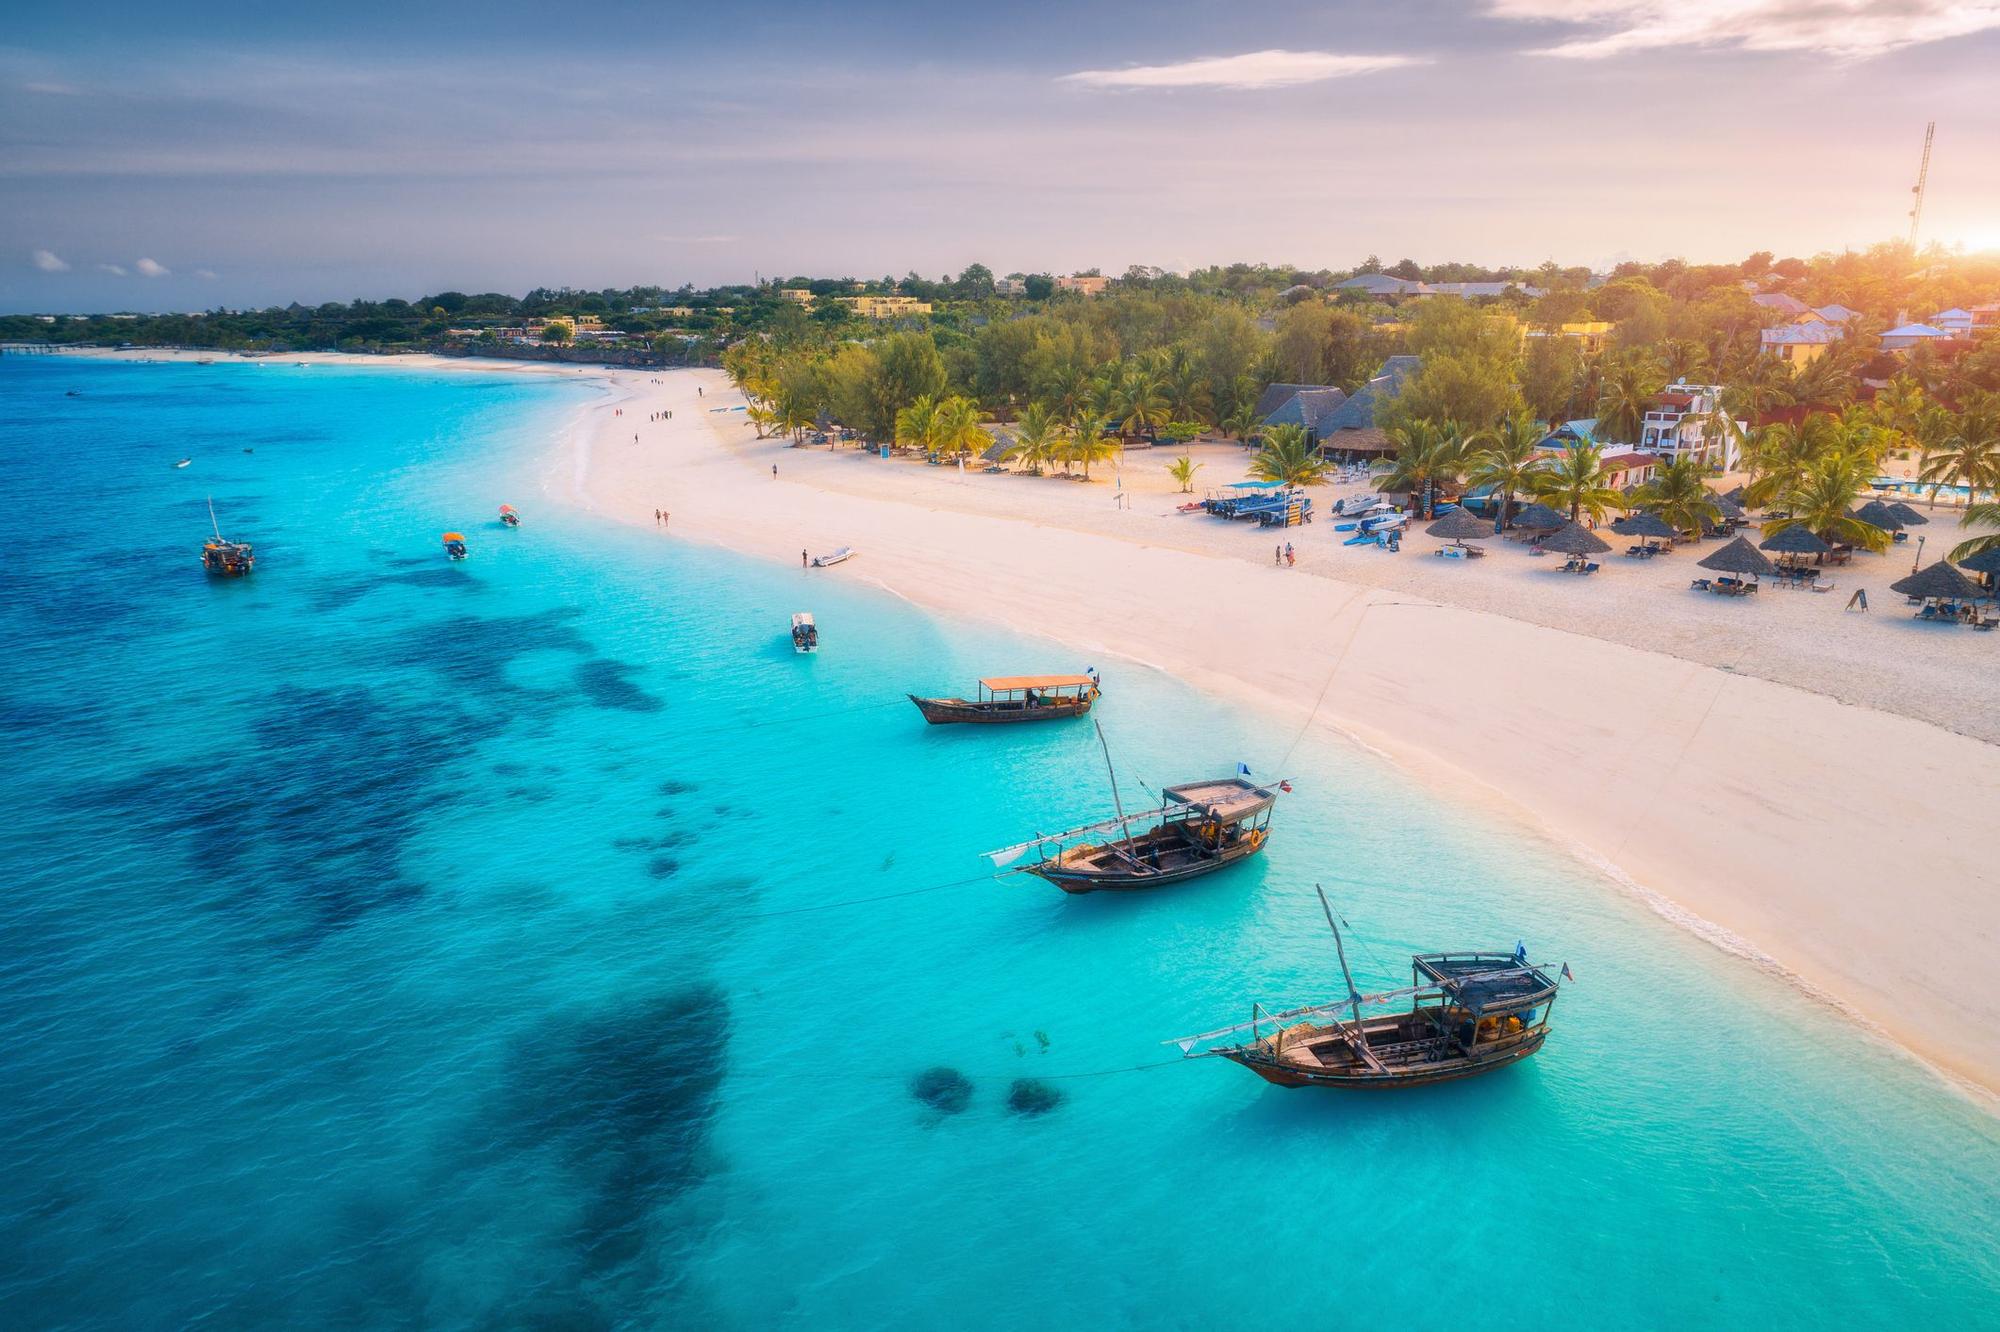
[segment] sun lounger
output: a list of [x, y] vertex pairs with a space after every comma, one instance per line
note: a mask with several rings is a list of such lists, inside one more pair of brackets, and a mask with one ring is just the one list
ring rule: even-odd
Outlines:
[[1817, 593], [1827, 593], [1833, 591], [1836, 585], [1832, 582], [1822, 582], [1816, 581], [1809, 585], [1812, 592]]
[[1713, 586], [1711, 580], [1704, 578], [1696, 578], [1691, 580], [1691, 590], [1697, 590], [1707, 592], [1711, 590]]

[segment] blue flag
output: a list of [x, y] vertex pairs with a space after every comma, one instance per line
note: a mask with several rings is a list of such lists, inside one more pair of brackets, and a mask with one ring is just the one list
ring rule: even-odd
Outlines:
[[1239, 775], [1247, 777], [1251, 775], [1251, 770], [1247, 764], [1239, 761], [1237, 768]]

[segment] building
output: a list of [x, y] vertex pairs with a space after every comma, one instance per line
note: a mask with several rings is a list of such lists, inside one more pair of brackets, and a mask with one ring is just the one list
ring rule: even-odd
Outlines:
[[1971, 307], [1972, 318], [1971, 331], [1976, 336], [1991, 335], [2000, 331], [2000, 303], [1987, 303]]
[[815, 299], [810, 290], [803, 288], [781, 288], [778, 294], [782, 300], [802, 307], [809, 308], [813, 305]]
[[1969, 338], [1972, 334], [1974, 326], [1974, 316], [1971, 310], [1955, 307], [1931, 316], [1925, 323], [1932, 327], [1940, 330], [1952, 337]]
[[1422, 358], [1415, 355], [1397, 355], [1387, 358], [1374, 377], [1328, 411], [1318, 412], [1313, 427], [1322, 453], [1357, 454], [1380, 454], [1394, 452], [1394, 447], [1376, 422], [1378, 405], [1397, 397], [1408, 377], [1421, 367]]
[[1949, 341], [1951, 335], [1943, 330], [1924, 323], [1907, 323], [1890, 330], [1881, 336], [1881, 349], [1885, 351], [1906, 351], [1919, 345]]
[[879, 320], [931, 314], [931, 304], [906, 295], [862, 295], [839, 298], [840, 302], [858, 315], [870, 319]]
[[1315, 386], [1289, 386], [1294, 390], [1262, 419], [1266, 427], [1287, 424], [1299, 425], [1306, 430], [1308, 443], [1315, 446], [1321, 444], [1327, 434], [1339, 428], [1331, 424], [1335, 412], [1348, 401], [1348, 395], [1338, 387]]
[[1809, 308], [1801, 300], [1784, 293], [1758, 293], [1751, 296], [1752, 302], [1767, 309], [1772, 310], [1788, 318], [1807, 312]]
[[1600, 456], [1599, 465], [1607, 485], [1622, 491], [1641, 485], [1652, 478], [1661, 459], [1652, 454], [1628, 450], [1621, 450]]
[[1839, 304], [1832, 304], [1827, 306], [1817, 307], [1808, 312], [1831, 324], [1844, 325], [1859, 317], [1860, 312]]
[[[1586, 354], [1595, 355], [1603, 351], [1615, 326], [1609, 321], [1566, 322], [1553, 331], [1558, 336], [1578, 341]], [[1550, 336], [1551, 331], [1544, 327], [1524, 327], [1521, 334], [1523, 349], [1527, 346], [1529, 340]]]
[[1026, 296], [1026, 278], [1012, 277], [995, 278], [994, 287], [996, 295], [1009, 297]]
[[1798, 368], [1810, 363], [1845, 336], [1845, 327], [1826, 322], [1815, 316], [1810, 321], [1762, 329], [1760, 333], [1760, 354], [1778, 358]]
[[1432, 283], [1395, 277], [1381, 273], [1358, 274], [1335, 285], [1334, 291], [1359, 291], [1374, 297], [1403, 297], [1445, 295], [1467, 299], [1501, 296], [1516, 290], [1531, 298], [1539, 298], [1546, 290], [1514, 281], [1440, 282]]
[[1382, 273], [1362, 273], [1334, 285], [1334, 291], [1359, 291], [1375, 297], [1402, 296], [1428, 294], [1423, 282], [1395, 277]]
[[1708, 435], [1720, 403], [1721, 386], [1692, 384], [1680, 380], [1662, 390], [1644, 415], [1639, 449], [1660, 459], [1671, 460], [1694, 457], [1707, 467], [1734, 470], [1740, 463], [1741, 437], [1748, 424], [1737, 420], [1734, 431], [1722, 430], [1717, 438]]
[[1073, 275], [1055, 279], [1056, 290], [1077, 292], [1086, 297], [1093, 297], [1103, 292], [1108, 285], [1109, 279], [1098, 275]]

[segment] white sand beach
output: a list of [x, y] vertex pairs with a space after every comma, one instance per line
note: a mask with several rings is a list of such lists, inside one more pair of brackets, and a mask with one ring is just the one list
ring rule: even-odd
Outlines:
[[[1989, 704], [2000, 669], [2000, 635], [1915, 622], [1887, 586], [1910, 568], [1906, 548], [1832, 571], [1833, 594], [1767, 589], [1757, 598], [1721, 599], [1687, 590], [1700, 549], [1643, 562], [1609, 554], [1595, 577], [1568, 577], [1505, 540], [1476, 562], [1433, 558], [1437, 540], [1413, 533], [1401, 554], [1341, 546], [1328, 520], [1281, 533], [1177, 512], [1169, 449], [1129, 454], [1117, 482], [1104, 467], [1094, 483], [957, 469], [757, 438], [721, 372], [616, 370], [407, 356], [340, 359], [346, 364], [558, 374], [607, 386], [550, 454], [544, 491], [621, 521], [654, 528], [656, 508], [672, 515], [661, 540], [711, 543], [796, 567], [801, 552], [855, 546], [857, 560], [801, 578], [865, 579], [938, 613], [987, 619], [1074, 645], [1081, 658], [1137, 660], [1268, 709], [1281, 750], [1310, 718], [1326, 743], [1363, 742], [1435, 785], [1527, 821], [1672, 918], [1804, 987], [1968, 1087], [2000, 1094], [2000, 999], [1984, 981], [2000, 951], [2000, 873], [1992, 838], [2000, 792], [2000, 720]], [[1197, 490], [1242, 478], [1246, 454], [1226, 444], [1198, 446]], [[1941, 508], [1928, 533], [1927, 563], [1956, 541], [1954, 516]], [[1871, 611], [1843, 610], [1854, 587], [1870, 590]], [[1289, 539], [1297, 567], [1275, 566], [1272, 548]]]

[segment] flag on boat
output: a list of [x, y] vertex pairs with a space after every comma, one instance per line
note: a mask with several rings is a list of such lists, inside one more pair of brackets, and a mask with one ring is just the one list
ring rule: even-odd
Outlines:
[[1239, 761], [1237, 768], [1238, 774], [1242, 776], [1247, 777], [1251, 775], [1251, 768], [1245, 763]]
[[1288, 793], [1292, 792], [1293, 788], [1289, 780], [1282, 780], [1278, 785], [1278, 789], [1283, 792]]
[[1575, 979], [1568, 964], [1564, 963], [1561, 969], [1561, 976], [1565, 979], [1574, 982]]
[[1527, 960], [1527, 952], [1524, 941], [1517, 940], [1516, 947], [1514, 951], [1514, 958], [1517, 964], [1525, 965]]

